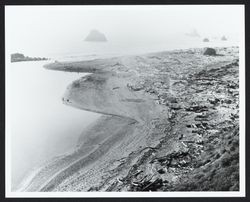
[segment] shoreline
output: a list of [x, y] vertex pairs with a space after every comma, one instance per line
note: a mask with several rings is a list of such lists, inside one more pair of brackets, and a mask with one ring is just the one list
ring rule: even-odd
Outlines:
[[[90, 61], [68, 62], [62, 63], [58, 62], [45, 65], [45, 68], [53, 70], [92, 73], [73, 82], [67, 89], [63, 98], [67, 105], [104, 114], [98, 122], [83, 132], [82, 136], [79, 140], [79, 148], [73, 153], [58, 160], [61, 166], [55, 162], [43, 169], [24, 190], [29, 191], [166, 191], [188, 191], [203, 190], [212, 191], [239, 190], [238, 147], [239, 124], [238, 119], [238, 75], [239, 59], [237, 46], [226, 48], [215, 48], [220, 56], [203, 56], [204, 48], [158, 52], [134, 56], [127, 56], [104, 59], [97, 59]], [[195, 185], [194, 179], [199, 182], [200, 186]], [[95, 144], [95, 151], [90, 150]], [[65, 166], [71, 161], [70, 167]], [[80, 156], [87, 152], [85, 157]]]

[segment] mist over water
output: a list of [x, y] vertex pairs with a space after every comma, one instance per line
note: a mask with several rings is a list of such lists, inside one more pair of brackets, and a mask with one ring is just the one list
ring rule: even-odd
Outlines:
[[[54, 57], [62, 55], [121, 54], [139, 53], [190, 47], [211, 46], [215, 43], [219, 43], [221, 38], [224, 34], [228, 39], [228, 43], [235, 44], [239, 39], [239, 32], [242, 25], [242, 6], [218, 5], [192, 6], [180, 5], [178, 6], [173, 5], [169, 6], [24, 6], [20, 7], [16, 6], [6, 6], [6, 35], [7, 49], [10, 53], [19, 52], [29, 56]], [[108, 41], [107, 43], [97, 43], [85, 42], [84, 39], [92, 29], [96, 29], [104, 33]], [[191, 32], [195, 29], [201, 37], [188, 37], [186, 34]], [[205, 44], [201, 41], [206, 37], [212, 42]]]
[[11, 171], [13, 188], [20, 183], [23, 178], [32, 172], [33, 167], [40, 166], [45, 162], [56, 156], [63, 154], [75, 148], [78, 139], [84, 128], [97, 119], [101, 115], [77, 109], [64, 105], [62, 101], [62, 97], [68, 85], [86, 74], [68, 73], [64, 72], [47, 70], [43, 68], [43, 64], [48, 63], [43, 61], [37, 62], [20, 62], [7, 64], [7, 102], [7, 110], [9, 115], [7, 120], [9, 132], [7, 135], [11, 135], [11, 143], [10, 147], [11, 155]]
[[178, 37], [173, 38], [165, 39], [165, 41], [153, 40], [145, 42], [134, 42], [132, 46], [130, 42], [127, 43], [123, 41], [114, 41], [116, 42], [111, 41], [99, 43], [97, 42], [82, 42], [77, 45], [72, 52], [63, 52], [50, 55], [50, 57], [56, 60], [61, 61], [72, 61], [89, 60], [101, 58], [106, 58], [127, 55], [141, 54], [153, 52], [164, 51], [179, 49], [199, 48], [208, 47], [218, 47], [239, 46], [239, 40], [232, 38], [228, 41], [222, 41], [219, 39], [211, 40], [209, 43], [203, 42], [201, 38], [193, 38], [185, 36]]

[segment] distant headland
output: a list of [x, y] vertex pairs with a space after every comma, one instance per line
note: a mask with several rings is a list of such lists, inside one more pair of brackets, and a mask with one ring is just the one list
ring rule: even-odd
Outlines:
[[15, 54], [11, 54], [11, 62], [15, 62], [28, 61], [35, 61], [48, 60], [48, 58], [42, 57], [43, 58], [39, 57], [32, 57], [24, 56], [24, 54], [18, 53], [13, 53]]

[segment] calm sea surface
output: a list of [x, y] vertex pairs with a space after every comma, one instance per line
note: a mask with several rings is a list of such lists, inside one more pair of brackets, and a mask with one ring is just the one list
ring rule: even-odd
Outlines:
[[11, 175], [13, 188], [20, 182], [22, 178], [30, 172], [32, 168], [51, 158], [64, 153], [74, 148], [77, 142], [79, 136], [85, 127], [91, 123], [99, 117], [97, 114], [77, 109], [64, 105], [61, 98], [67, 87], [71, 82], [83, 76], [82, 74], [46, 70], [42, 66], [47, 62], [41, 61], [39, 62], [21, 62], [8, 64], [6, 68], [7, 72], [7, 86], [6, 90], [7, 102], [7, 120], [9, 127], [10, 144], [11, 160]]

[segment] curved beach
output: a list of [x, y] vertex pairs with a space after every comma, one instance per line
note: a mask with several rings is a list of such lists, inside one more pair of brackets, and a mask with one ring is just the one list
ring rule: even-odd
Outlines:
[[22, 191], [179, 191], [207, 190], [212, 191], [239, 190], [239, 149], [238, 145], [239, 137], [239, 56], [238, 47], [230, 47], [226, 48], [216, 48], [217, 55], [212, 56], [204, 55], [204, 48], [195, 49], [168, 51], [134, 56], [127, 56], [78, 62], [56, 62], [44, 66], [51, 70], [92, 73], [90, 75], [80, 78], [69, 85], [63, 97], [63, 101], [66, 105], [103, 114], [99, 120], [84, 130], [78, 142], [78, 146], [72, 153], [63, 155], [50, 162], [39, 170], [22, 189]]

